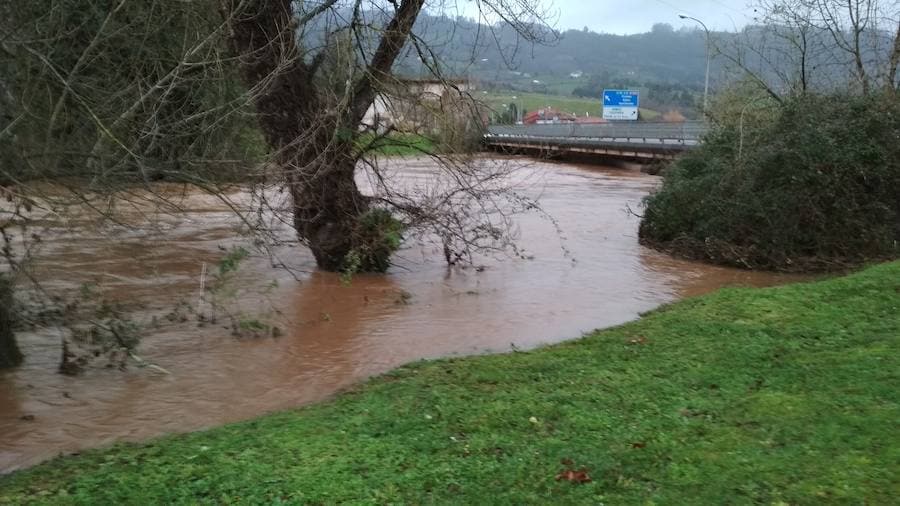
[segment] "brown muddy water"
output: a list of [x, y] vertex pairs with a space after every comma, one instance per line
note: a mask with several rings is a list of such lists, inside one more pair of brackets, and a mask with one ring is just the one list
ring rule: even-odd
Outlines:
[[[365, 378], [418, 359], [525, 349], [576, 337], [590, 330], [626, 322], [661, 304], [731, 285], [769, 286], [797, 279], [773, 274], [741, 271], [677, 260], [637, 244], [638, 219], [627, 209], [639, 210], [640, 202], [660, 181], [637, 171], [526, 161], [526, 192], [539, 197], [542, 207], [560, 223], [561, 235], [550, 222], [531, 213], [518, 217], [520, 240], [529, 258], [481, 258], [484, 269], [446, 267], [439, 247], [424, 240], [407, 244], [387, 276], [357, 276], [348, 286], [333, 274], [317, 272], [310, 254], [301, 247], [280, 247], [276, 261], [261, 255], [244, 263], [234, 297], [248, 314], [268, 313], [284, 331], [280, 337], [236, 338], [220, 324], [200, 327], [195, 320], [161, 326], [144, 336], [138, 354], [169, 372], [131, 366], [126, 371], [95, 366], [77, 378], [58, 374], [60, 332], [45, 330], [22, 333], [19, 341], [27, 358], [24, 366], [0, 374], [0, 473], [18, 469], [62, 453], [213, 426], [321, 400]], [[162, 220], [163, 226], [152, 234], [123, 231], [104, 234], [71, 224], [45, 236], [38, 274], [51, 289], [95, 283], [117, 300], [145, 305], [135, 316], [145, 322], [172, 309], [178, 300], [197, 305], [202, 264], [214, 265], [224, 249], [241, 242], [234, 228], [235, 216], [210, 196], [169, 195], [180, 203], [184, 212]], [[427, 160], [392, 161], [397, 172], [414, 179], [434, 171]], [[271, 266], [274, 262], [292, 266], [295, 274]]]

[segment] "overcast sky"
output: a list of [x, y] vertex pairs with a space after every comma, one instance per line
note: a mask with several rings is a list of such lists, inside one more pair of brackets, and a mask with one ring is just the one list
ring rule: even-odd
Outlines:
[[549, 0], [558, 14], [557, 29], [580, 29], [586, 26], [591, 30], [597, 32], [621, 34], [640, 33], [649, 31], [654, 23], [667, 22], [677, 29], [682, 26], [698, 26], [694, 21], [678, 19], [679, 13], [695, 17], [703, 21], [712, 30], [730, 30], [739, 29], [752, 20], [752, 8], [746, 7], [753, 0], [561, 0]]

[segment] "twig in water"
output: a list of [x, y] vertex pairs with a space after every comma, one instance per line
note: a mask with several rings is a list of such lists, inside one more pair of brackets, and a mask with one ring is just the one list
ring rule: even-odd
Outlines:
[[207, 265], [204, 261], [201, 268], [200, 285], [200, 290], [198, 300], [197, 309], [197, 313], [198, 317], [202, 318], [203, 312], [203, 305], [205, 293], [205, 284], [207, 272]]

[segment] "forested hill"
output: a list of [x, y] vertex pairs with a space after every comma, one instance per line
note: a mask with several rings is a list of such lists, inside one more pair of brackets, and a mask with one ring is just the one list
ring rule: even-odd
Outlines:
[[[536, 44], [525, 41], [512, 28], [483, 25], [469, 19], [424, 15], [417, 21], [416, 34], [447, 66], [447, 72], [496, 84], [544, 84], [552, 77], [557, 80], [556, 87], [545, 91], [569, 94], [591, 77], [610, 85], [639, 86], [658, 86], [688, 90], [702, 90], [706, 63], [706, 33], [699, 28], [674, 30], [668, 23], [657, 23], [650, 32], [630, 35], [601, 34], [586, 30], [569, 30], [556, 34], [548, 44]], [[790, 28], [779, 25], [750, 25], [737, 32], [711, 32], [710, 40], [712, 58], [710, 77], [712, 88], [718, 88], [727, 80], [741, 78], [736, 63], [739, 58], [743, 67], [768, 82], [773, 89], [784, 91], [795, 78], [800, 58]], [[809, 49], [805, 56], [807, 76], [813, 85], [823, 90], [845, 87], [853, 68], [848, 53], [836, 47], [831, 34], [820, 28], [810, 28], [805, 37]], [[862, 53], [870, 72], [876, 72], [878, 64], [885, 60], [893, 43], [893, 32], [867, 32]], [[411, 46], [396, 67], [401, 73], [426, 74], [419, 62], [415, 48]], [[578, 76], [566, 85], [561, 82], [573, 75]]]
[[[567, 77], [571, 74], [604, 75], [613, 79], [632, 78], [643, 83], [678, 84], [688, 87], [699, 87], [703, 85], [706, 57], [705, 33], [700, 30], [673, 30], [669, 24], [657, 24], [651, 32], [631, 35], [600, 34], [586, 30], [569, 30], [559, 34], [557, 39], [547, 44], [534, 44], [524, 41], [510, 28], [492, 28], [461, 18], [425, 16], [418, 23], [418, 31], [454, 72], [489, 81], [513, 81], [520, 75]], [[413, 49], [406, 53], [398, 68], [407, 72], [416, 72], [418, 59], [417, 52]]]

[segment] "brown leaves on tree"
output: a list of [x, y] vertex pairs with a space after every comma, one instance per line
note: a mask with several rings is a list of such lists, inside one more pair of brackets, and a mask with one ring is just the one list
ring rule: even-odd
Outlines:
[[566, 466], [566, 468], [557, 474], [555, 478], [556, 481], [563, 481], [563, 480], [578, 484], [590, 483], [592, 480], [589, 475], [587, 467], [582, 467], [577, 470], [573, 469], [574, 464], [572, 460], [567, 458], [560, 461], [562, 465]]

